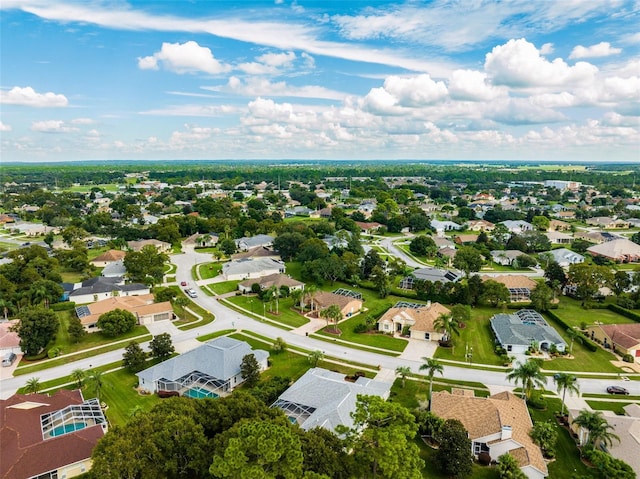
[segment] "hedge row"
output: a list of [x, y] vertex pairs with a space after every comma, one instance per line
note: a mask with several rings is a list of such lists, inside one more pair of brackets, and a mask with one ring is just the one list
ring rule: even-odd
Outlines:
[[[577, 331], [578, 335], [582, 341], [584, 345], [589, 351], [593, 352], [598, 351], [599, 347], [596, 343], [589, 339], [586, 335], [581, 332]], [[561, 326], [565, 331], [568, 329], [572, 329], [572, 327], [566, 323], [557, 315], [552, 311], [547, 311], [546, 313], [548, 317], [549, 317]]]
[[632, 320], [640, 323], [640, 314], [636, 313], [635, 312], [622, 307], [616, 304], [608, 304], [606, 308], [614, 312]]
[[53, 311], [64, 311], [76, 309], [75, 308], [76, 305], [75, 302], [71, 302], [67, 301], [68, 302], [63, 302], [55, 303], [50, 306]]

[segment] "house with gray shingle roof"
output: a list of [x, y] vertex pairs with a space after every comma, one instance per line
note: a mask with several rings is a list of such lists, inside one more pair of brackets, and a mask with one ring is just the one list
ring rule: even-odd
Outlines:
[[255, 247], [262, 246], [267, 247], [273, 244], [274, 237], [269, 235], [260, 234], [250, 237], [244, 237], [236, 240], [236, 246], [238, 250], [242, 251], [246, 251], [250, 249]]
[[257, 257], [255, 258], [244, 258], [224, 263], [221, 272], [226, 280], [242, 280], [256, 278], [281, 273], [285, 273], [286, 269], [285, 263], [281, 260], [270, 257]]
[[309, 370], [278, 398], [272, 407], [278, 407], [283, 410], [290, 420], [306, 430], [316, 427], [321, 427], [333, 432], [338, 425], [353, 427], [353, 419], [350, 414], [356, 410], [357, 395], [373, 395], [381, 397], [386, 400], [389, 396], [391, 384], [360, 377], [354, 382], [347, 382], [343, 374], [319, 368], [313, 368]]
[[263, 371], [267, 368], [268, 352], [263, 350], [253, 350], [248, 343], [227, 337], [220, 337], [207, 342], [194, 349], [137, 373], [140, 388], [153, 393], [161, 390], [166, 391], [176, 391], [182, 394], [194, 389], [204, 390], [219, 396], [229, 393], [236, 387], [244, 382], [240, 369], [243, 358], [252, 353]]
[[417, 280], [446, 283], [452, 282], [456, 282], [462, 277], [462, 273], [454, 270], [434, 268], [428, 267], [430, 268], [423, 268], [413, 271], [410, 276], [403, 278], [400, 283], [400, 288], [405, 289], [413, 289], [415, 281]]
[[537, 344], [539, 348], [545, 351], [549, 350], [553, 344], [561, 352], [565, 350], [566, 344], [562, 338], [544, 319], [540, 314], [533, 310], [520, 310], [513, 314], [497, 314], [492, 317], [490, 321], [491, 327], [498, 343], [509, 353], [517, 353], [522, 354], [526, 352], [533, 343]]
[[125, 284], [122, 277], [94, 277], [81, 283], [74, 285], [74, 289], [69, 295], [69, 300], [79, 304], [85, 304], [117, 296], [132, 296], [149, 294], [150, 290], [149, 286], [141, 283], [133, 283]]
[[553, 257], [554, 261], [558, 263], [561, 267], [567, 267], [572, 264], [576, 264], [584, 262], [585, 258], [584, 256], [578, 253], [572, 251], [566, 248], [558, 248], [560, 249], [555, 249], [543, 254], [549, 254]]

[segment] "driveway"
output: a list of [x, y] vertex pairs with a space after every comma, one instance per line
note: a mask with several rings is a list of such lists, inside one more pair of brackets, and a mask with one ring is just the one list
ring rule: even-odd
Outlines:
[[433, 358], [438, 346], [437, 342], [415, 339], [409, 339], [408, 344], [403, 352], [398, 358], [423, 362], [422, 358], [426, 357], [429, 358]]

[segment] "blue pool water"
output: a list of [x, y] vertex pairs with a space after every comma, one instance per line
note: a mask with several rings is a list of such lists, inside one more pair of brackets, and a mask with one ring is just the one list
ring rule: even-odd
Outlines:
[[216, 398], [220, 396], [206, 389], [199, 387], [193, 387], [185, 391], [184, 396], [197, 399], [204, 398]]
[[50, 434], [54, 437], [62, 435], [82, 429], [86, 427], [86, 423], [82, 422], [74, 422], [76, 423], [66, 424], [67, 425], [57, 427], [51, 430]]

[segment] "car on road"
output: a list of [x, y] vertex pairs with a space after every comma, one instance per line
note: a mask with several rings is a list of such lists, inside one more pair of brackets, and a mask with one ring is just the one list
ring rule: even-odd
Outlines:
[[197, 293], [192, 289], [189, 288], [184, 290], [187, 295], [192, 298], [196, 298], [197, 297]]
[[182, 287], [183, 287], [187, 286], [187, 282], [185, 281], [183, 281], [180, 283]]
[[606, 390], [608, 394], [628, 395], [629, 395], [629, 391], [627, 389], [620, 386], [608, 386]]

